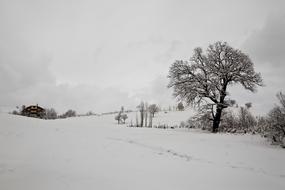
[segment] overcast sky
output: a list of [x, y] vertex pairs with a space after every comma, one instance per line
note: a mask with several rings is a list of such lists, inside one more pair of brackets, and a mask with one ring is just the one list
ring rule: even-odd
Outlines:
[[171, 95], [171, 89], [166, 88], [168, 81], [167, 76], [170, 65], [177, 59], [190, 59], [194, 48], [200, 46], [204, 48], [217, 41], [224, 41], [248, 54], [254, 62], [256, 71], [261, 72], [266, 86], [258, 89], [258, 93], [252, 94], [239, 87], [231, 88], [230, 95], [241, 105], [247, 102], [252, 102], [254, 111], [259, 114], [263, 114], [269, 111], [276, 102], [275, 94], [279, 91], [285, 91], [284, 83], [285, 79], [285, 22], [284, 1], [256, 0], [210, 0], [206, 1], [174, 0], [122, 0], [118, 1], [105, 0], [99, 1], [89, 0], [0, 0], [0, 110], [12, 110], [18, 105], [38, 104], [44, 107], [52, 107], [61, 112], [71, 108], [83, 113], [91, 110], [95, 112], [103, 112], [117, 110], [122, 106], [132, 109], [142, 100], [159, 104], [166, 107], [175, 103]]

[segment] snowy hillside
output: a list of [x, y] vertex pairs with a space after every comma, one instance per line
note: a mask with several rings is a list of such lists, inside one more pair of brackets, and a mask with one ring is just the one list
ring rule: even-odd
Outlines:
[[[246, 135], [213, 134], [189, 130], [168, 130], [144, 128], [129, 128], [122, 125], [117, 125], [113, 115], [83, 117], [58, 120], [42, 120], [4, 114], [0, 114], [0, 190], [70, 190], [87, 189], [110, 190], [162, 190], [217, 189], [221, 190], [236, 189], [264, 189], [285, 190], [285, 150], [270, 146], [267, 142], [258, 136]], [[155, 117], [155, 122], [165, 123], [175, 121], [178, 125], [181, 120], [186, 120], [190, 113], [184, 112], [172, 112], [167, 114], [161, 113]], [[133, 114], [130, 118], [136, 117]]]

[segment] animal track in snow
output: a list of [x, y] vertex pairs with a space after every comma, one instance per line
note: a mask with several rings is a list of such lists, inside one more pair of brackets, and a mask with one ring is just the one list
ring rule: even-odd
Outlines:
[[277, 177], [285, 178], [285, 174], [275, 174], [268, 172], [261, 168], [257, 168], [242, 166], [235, 165], [229, 162], [228, 162], [225, 164], [219, 163], [204, 159], [200, 158], [196, 158], [187, 154], [179, 153], [175, 151], [170, 149], [166, 149], [162, 147], [148, 145], [134, 140], [130, 140], [118, 138], [113, 138], [111, 137], [107, 139], [109, 139], [122, 142], [131, 144], [145, 148], [155, 151], [157, 155], [169, 155], [183, 159], [186, 161], [195, 161], [201, 163], [209, 164], [214, 165], [221, 167], [225, 167], [235, 169], [240, 169], [245, 170], [251, 172], [258, 173], [270, 176]]

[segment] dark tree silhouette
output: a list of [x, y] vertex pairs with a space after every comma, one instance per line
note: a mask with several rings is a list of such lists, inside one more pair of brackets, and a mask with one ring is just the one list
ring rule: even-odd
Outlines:
[[140, 120], [141, 118], [140, 122], [142, 123], [140, 123], [140, 127], [143, 127], [144, 119], [146, 108], [145, 103], [143, 102], [141, 102], [137, 107], [140, 113]]
[[75, 117], [76, 115], [76, 111], [71, 109], [70, 109], [62, 115], [58, 117], [62, 118]]
[[128, 117], [128, 115], [124, 113], [121, 115], [121, 117], [125, 125], [125, 122]]
[[225, 99], [228, 94], [227, 90], [228, 86], [239, 83], [246, 89], [253, 92], [255, 91], [257, 86], [262, 86], [262, 79], [260, 73], [256, 73], [253, 67], [253, 63], [248, 56], [239, 50], [231, 47], [226, 42], [217, 42], [208, 46], [206, 53], [203, 53], [202, 48], [196, 48], [193, 55], [189, 61], [177, 60], [171, 65], [168, 77], [170, 80], [168, 87], [173, 87], [174, 91], [173, 95], [193, 106], [206, 105], [206, 107], [211, 107], [211, 109], [213, 120], [213, 132], [217, 132], [220, 122], [223, 109], [229, 107], [229, 100]]
[[115, 120], [119, 121], [118, 122], [119, 125], [120, 123], [122, 118], [121, 117], [121, 112], [119, 112], [118, 115], [115, 116]]
[[152, 116], [153, 118], [155, 114], [155, 113], [159, 112], [159, 108], [156, 104], [152, 104], [148, 107], [150, 108], [148, 109], [150, 113]]
[[184, 106], [182, 102], [179, 102], [177, 108], [179, 111], [184, 111]]

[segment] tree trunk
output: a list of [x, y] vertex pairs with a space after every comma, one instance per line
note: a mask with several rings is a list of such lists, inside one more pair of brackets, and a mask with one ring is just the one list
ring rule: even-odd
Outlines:
[[136, 112], [136, 127], [138, 127], [138, 116]]
[[224, 104], [224, 100], [227, 94], [226, 93], [227, 86], [228, 82], [224, 80], [223, 81], [224, 85], [223, 86], [222, 91], [221, 89], [220, 96], [221, 94], [219, 104], [217, 104], [216, 112], [213, 123], [213, 128], [212, 132], [215, 133], [219, 132], [218, 131], [219, 126], [221, 118], [222, 112], [223, 109], [226, 108]]
[[145, 117], [144, 115], [145, 119], [145, 127], [147, 127], [147, 123], [148, 115], [147, 111], [145, 111]]
[[212, 131], [213, 133], [217, 133], [218, 131], [219, 126], [221, 118], [222, 110], [223, 109], [219, 107], [216, 109], [216, 113], [213, 121], [213, 127]]
[[150, 113], [149, 120], [149, 127], [152, 127], [152, 118], [153, 118], [151, 114]]
[[141, 122], [140, 127], [143, 127], [144, 119], [144, 111], [142, 110], [140, 114], [141, 114]]

